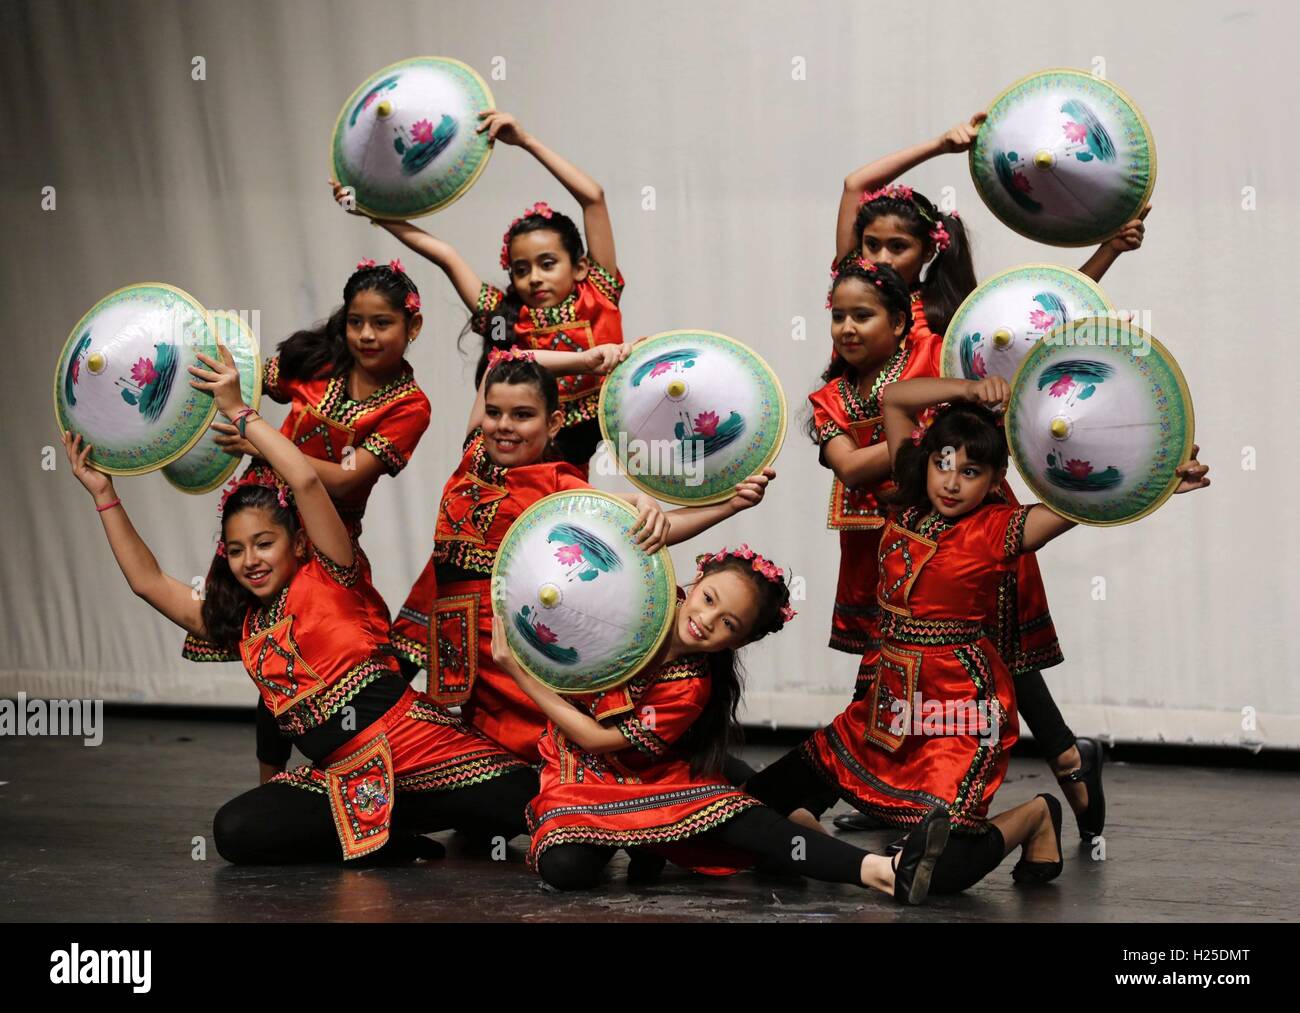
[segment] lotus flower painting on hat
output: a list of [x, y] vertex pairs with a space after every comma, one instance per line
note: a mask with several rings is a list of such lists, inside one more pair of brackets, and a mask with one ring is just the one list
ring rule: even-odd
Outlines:
[[1006, 416], [1007, 442], [1021, 475], [1039, 499], [1061, 515], [1088, 525], [1114, 525], [1136, 520], [1157, 508], [1177, 487], [1179, 479], [1173, 470], [1188, 457], [1193, 439], [1193, 413], [1190, 395], [1176, 361], [1157, 340], [1130, 323], [1097, 317], [1074, 321], [1050, 332], [1024, 357], [1014, 381]]
[[126, 286], [102, 298], [81, 318], [66, 341], [55, 368], [54, 405], [60, 430], [80, 433], [94, 447], [88, 460], [97, 469], [118, 475], [150, 472], [180, 457], [199, 440], [217, 410], [212, 396], [191, 386], [187, 365], [197, 361], [196, 352], [217, 357], [216, 341], [205, 309], [186, 292], [161, 282]]
[[978, 380], [996, 374], [1010, 382], [1023, 358], [1043, 334], [1074, 319], [1112, 313], [1113, 307], [1097, 284], [1080, 272], [1049, 264], [1026, 264], [1003, 272], [981, 283], [958, 307], [946, 331], [940, 355], [940, 368], [942, 376]]
[[504, 620], [507, 642], [522, 667], [545, 684], [562, 693], [597, 692], [631, 678], [658, 650], [675, 614], [675, 579], [666, 549], [649, 555], [634, 540], [638, 512], [622, 500], [594, 489], [555, 493], [530, 506], [513, 524], [502, 541], [493, 571], [492, 596], [494, 612]]
[[416, 57], [391, 65], [370, 76], [351, 95], [339, 113], [332, 140], [332, 169], [339, 182], [354, 189], [357, 209], [380, 220], [412, 218], [437, 211], [458, 199], [482, 173], [492, 149], [485, 134], [477, 133], [478, 115], [494, 107], [493, 98], [484, 80], [468, 65], [447, 57]]

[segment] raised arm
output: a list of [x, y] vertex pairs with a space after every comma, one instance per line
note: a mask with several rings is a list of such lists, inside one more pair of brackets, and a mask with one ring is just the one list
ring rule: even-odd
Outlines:
[[104, 531], [119, 567], [132, 591], [168, 619], [188, 632], [204, 639], [209, 639], [201, 615], [202, 601], [191, 586], [163, 572], [154, 555], [135, 529], [115, 492], [111, 477], [91, 467], [87, 462], [93, 445], [82, 446], [81, 435], [65, 432], [62, 440], [73, 474], [91, 495], [97, 507]]
[[1005, 405], [1010, 396], [1010, 385], [1000, 376], [991, 376], [979, 381], [961, 379], [919, 378], [895, 382], [885, 386], [881, 393], [881, 400], [886, 440], [889, 450], [891, 468], [904, 441], [910, 439], [918, 415], [924, 410], [943, 403], [962, 400], [978, 402], [992, 408]]
[[[374, 225], [382, 227], [411, 250], [419, 254], [439, 267], [449, 279], [465, 306], [472, 312], [476, 310], [482, 283], [476, 272], [451, 244], [406, 221], [393, 221], [370, 219]], [[350, 197], [346, 189], [337, 181], [331, 178], [330, 182], [336, 201], [346, 208]], [[349, 213], [367, 218], [362, 212], [350, 209]]]
[[618, 494], [640, 512], [637, 523], [633, 528], [636, 540], [645, 551], [652, 552], [688, 540], [720, 522], [761, 502], [769, 482], [775, 479], [777, 473], [770, 467], [738, 484], [734, 495], [730, 500], [714, 505], [685, 507], [665, 512], [654, 498], [644, 493]]
[[534, 136], [525, 131], [512, 115], [494, 109], [479, 114], [483, 122], [477, 128], [479, 132], [487, 131], [490, 140], [521, 147], [535, 157], [566, 189], [583, 209], [585, 236], [589, 257], [613, 275], [617, 273], [616, 254], [610, 216], [603, 189], [593, 178], [547, 147]]
[[628, 740], [619, 729], [607, 727], [581, 711], [567, 700], [523, 671], [515, 659], [507, 644], [503, 620], [494, 614], [493, 621], [492, 656], [497, 666], [511, 675], [518, 685], [550, 721], [556, 725], [569, 740], [588, 752], [597, 753], [613, 752], [628, 747]]
[[1079, 271], [1098, 283], [1122, 253], [1138, 250], [1143, 243], [1145, 228], [1144, 221], [1153, 205], [1147, 204], [1137, 218], [1129, 221], [1110, 239], [1102, 243]]
[[835, 264], [853, 251], [857, 246], [854, 231], [859, 199], [864, 192], [876, 189], [890, 182], [914, 167], [940, 154], [961, 152], [968, 149], [986, 116], [985, 112], [977, 112], [966, 122], [960, 123], [937, 137], [878, 159], [855, 170], [846, 177], [837, 219]]
[[244, 416], [244, 436], [292, 490], [306, 533], [316, 549], [337, 564], [348, 568], [354, 561], [352, 541], [324, 484], [310, 461], [295, 444], [244, 404], [239, 385], [239, 375], [228, 348], [221, 345], [221, 362], [201, 353], [196, 354], [203, 366], [190, 365], [191, 386], [212, 393], [219, 409], [233, 422]]

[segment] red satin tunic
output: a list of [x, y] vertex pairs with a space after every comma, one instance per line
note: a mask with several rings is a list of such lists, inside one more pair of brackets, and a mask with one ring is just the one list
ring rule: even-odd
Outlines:
[[[537, 309], [523, 307], [513, 329], [513, 345], [528, 349], [571, 352], [587, 351], [599, 344], [622, 344], [623, 334], [619, 302], [624, 285], [622, 274], [612, 275], [598, 264], [592, 263], [587, 278], [577, 283], [573, 292], [559, 306]], [[587, 373], [557, 377], [565, 428], [597, 418], [599, 395], [605, 376]], [[506, 296], [502, 290], [484, 282], [472, 324], [479, 334], [490, 333], [492, 314]]]
[[691, 775], [688, 758], [677, 746], [708, 703], [711, 687], [706, 656], [692, 653], [637, 676], [622, 688], [599, 694], [566, 697], [605, 725], [618, 728], [627, 740], [627, 748], [595, 755], [572, 743], [554, 724], [548, 724], [541, 745], [542, 768], [539, 795], [530, 803], [527, 815], [532, 838], [529, 861], [533, 868], [546, 849], [557, 844], [580, 843], [624, 847], [647, 846], [683, 866], [703, 872], [730, 873], [750, 865], [737, 849], [689, 839], [715, 828], [743, 810], [761, 803], [717, 777]]
[[[274, 401], [291, 404], [289, 413], [281, 426], [281, 433], [294, 442], [306, 456], [342, 465], [348, 449], [366, 450], [378, 458], [387, 474], [395, 476], [405, 467], [431, 420], [431, 403], [416, 383], [410, 366], [406, 363], [401, 374], [359, 402], [348, 396], [347, 376], [312, 380], [285, 379], [280, 376], [278, 355], [265, 362], [263, 390]], [[342, 518], [355, 538], [360, 534], [361, 523], [374, 481], [334, 501]], [[274, 472], [263, 465], [262, 469], [274, 477]]]
[[949, 810], [955, 826], [970, 830], [981, 825], [1007, 768], [1007, 752], [1019, 737], [1012, 675], [985, 629], [997, 613], [1003, 575], [1014, 570], [1021, 549], [1027, 508], [991, 502], [952, 523], [910, 509], [883, 529], [879, 553], [878, 599], [882, 609], [880, 655], [866, 694], [803, 745], [803, 755], [857, 807], [898, 826], [914, 824], [937, 803]]
[[[886, 515], [877, 498], [895, 487], [890, 477], [872, 485], [847, 488], [835, 477], [832, 486], [827, 526], [839, 531], [841, 556], [829, 647], [848, 653], [867, 656], [860, 668], [859, 691], [862, 673], [874, 662], [879, 640], [876, 595], [876, 554]], [[840, 435], [850, 436], [860, 448], [885, 442], [879, 392], [889, 383], [918, 376], [933, 376], [943, 340], [929, 330], [919, 298], [912, 303], [913, 327], [894, 355], [885, 362], [866, 397], [847, 378], [834, 379], [809, 397], [819, 444], [823, 445]]]
[[508, 468], [492, 463], [479, 428], [468, 436], [462, 460], [443, 490], [436, 526], [434, 549], [393, 624], [390, 638], [396, 652], [429, 672], [428, 693], [441, 705], [461, 705], [464, 719], [495, 741], [529, 762], [538, 762], [537, 742], [545, 728], [545, 718], [510, 675], [497, 669], [491, 654], [492, 620], [491, 573], [502, 538], [522, 512], [543, 497], [562, 490], [591, 488], [575, 466], [562, 462], [541, 462]]

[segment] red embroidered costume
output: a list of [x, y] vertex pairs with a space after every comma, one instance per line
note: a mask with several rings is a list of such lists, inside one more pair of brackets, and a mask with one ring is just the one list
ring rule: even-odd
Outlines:
[[[877, 497], [894, 487], [891, 479], [869, 488], [846, 489], [837, 479], [833, 482], [827, 526], [840, 530], [841, 556], [830, 643], [831, 648], [863, 655], [855, 688], [855, 696], [865, 691], [879, 651], [876, 554], [885, 519]], [[866, 399], [843, 379], [833, 381], [809, 397], [820, 444], [844, 433], [853, 437], [860, 448], [884, 441], [879, 395], [885, 385], [896, 380], [940, 376], [941, 337], [930, 330], [920, 295], [913, 295], [911, 306], [913, 325], [897, 353], [887, 361]], [[1033, 553], [1020, 556], [1015, 567], [1004, 574], [993, 619], [995, 645], [1015, 675], [1058, 665], [1063, 660], [1036, 557]], [[1019, 502], [1005, 479], [998, 493], [1011, 506]]]
[[1019, 736], [1012, 674], [986, 631], [997, 613], [1003, 576], [1014, 569], [1021, 551], [1027, 507], [989, 503], [953, 522], [911, 508], [885, 526], [878, 554], [882, 644], [868, 692], [801, 747], [803, 757], [859, 809], [895, 825], [916, 824], [933, 805], [948, 807], [954, 828], [973, 830], [981, 825], [1007, 768], [1007, 752]]
[[[878, 619], [879, 609], [876, 602], [877, 550], [886, 515], [877, 498], [896, 486], [888, 477], [876, 485], [848, 488], [836, 477], [832, 485], [827, 527], [839, 530], [841, 557], [829, 645], [833, 649], [866, 656], [859, 677], [859, 691], [863, 671], [874, 662], [879, 645]], [[883, 365], [865, 398], [854, 383], [843, 377], [831, 381], [808, 397], [820, 446], [840, 435], [851, 436], [859, 448], [881, 444], [885, 441], [879, 392], [889, 383], [918, 376], [935, 376], [942, 340], [930, 331], [918, 296], [912, 302], [913, 327], [894, 354]]]
[[578, 843], [624, 847], [646, 846], [678, 864], [702, 872], [734, 872], [751, 864], [739, 850], [720, 844], [687, 840], [715, 828], [759, 801], [726, 783], [722, 777], [692, 776], [687, 758], [676, 746], [708, 703], [711, 688], [707, 657], [693, 653], [637, 675], [622, 687], [604, 693], [565, 697], [600, 721], [618, 728], [628, 740], [627, 748], [598, 755], [583, 751], [550, 723], [541, 744], [542, 767], [540, 793], [529, 805], [527, 816], [532, 839], [528, 863], [535, 869], [542, 854], [553, 845]]
[[[367, 451], [379, 459], [388, 474], [395, 476], [405, 467], [431, 420], [431, 404], [416, 382], [408, 363], [400, 375], [358, 402], [348, 395], [348, 376], [309, 380], [289, 380], [280, 377], [278, 355], [265, 362], [263, 391], [276, 402], [290, 404], [290, 411], [279, 430], [308, 457], [337, 464], [343, 464], [347, 447]], [[368, 498], [374, 486], [374, 481], [334, 502], [354, 539], [358, 537]], [[266, 473], [268, 485], [274, 472], [261, 461], [251, 467]]]
[[[366, 687], [387, 674], [398, 675], [397, 660], [387, 653], [388, 613], [385, 603], [363, 574], [358, 561], [345, 568], [314, 552], [272, 603], [247, 610], [238, 654], [229, 653], [219, 660], [241, 660], [285, 737], [296, 737], [323, 726]], [[388, 838], [395, 798], [406, 792], [444, 792], [479, 783], [521, 768], [522, 764], [422, 694], [407, 688], [393, 708], [315, 765], [302, 766], [271, 780], [328, 796], [344, 859], [355, 858], [381, 847]]]
[[[573, 292], [556, 307], [533, 309], [523, 305], [513, 328], [510, 345], [532, 350], [584, 352], [600, 344], [623, 344], [623, 333], [619, 301], [625, 284], [622, 274], [613, 275], [592, 261], [587, 278], [577, 283]], [[606, 377], [590, 373], [557, 376], [561, 408], [564, 413], [563, 429], [558, 440], [566, 449], [566, 458], [579, 467], [585, 477], [588, 462], [600, 438], [597, 418], [600, 390]], [[506, 297], [505, 292], [485, 282], [481, 288], [471, 327], [479, 334], [491, 337], [493, 332], [493, 315]], [[567, 451], [571, 439], [583, 450], [572, 454]]]
[[564, 462], [541, 462], [508, 468], [495, 464], [487, 453], [482, 430], [477, 427], [467, 438], [462, 461], [445, 486], [437, 517], [434, 549], [392, 627], [391, 642], [397, 653], [429, 672], [429, 696], [442, 705], [461, 705], [464, 719], [513, 753], [533, 763], [538, 761], [537, 744], [547, 721], [510, 675], [497, 669], [491, 655], [492, 624], [491, 573], [502, 537], [522, 512], [536, 501], [560, 490], [591, 488], [576, 467]]

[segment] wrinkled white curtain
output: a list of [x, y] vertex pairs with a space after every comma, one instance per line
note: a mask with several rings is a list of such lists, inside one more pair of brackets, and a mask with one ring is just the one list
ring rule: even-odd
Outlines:
[[[410, 357], [436, 415], [408, 470], [373, 493], [364, 538], [381, 592], [395, 610], [428, 554], [437, 494], [455, 464], [471, 391], [456, 337], [465, 317], [447, 281], [384, 234], [334, 209], [326, 187], [329, 133], [341, 102], [370, 71], [412, 54], [454, 54], [489, 76], [499, 105], [599, 179], [608, 193], [627, 290], [623, 308], [629, 337], [685, 326], [720, 330], [753, 344], [780, 372], [792, 409], [791, 428], [767, 503], [674, 552], [681, 571], [700, 549], [747, 540], [803, 578], [807, 593], [792, 627], [746, 652], [750, 722], [809, 727], [834, 715], [848, 698], [857, 662], [826, 648], [837, 562], [837, 537], [824, 528], [829, 478], [797, 423], [829, 351], [829, 319], [822, 307], [842, 176], [863, 161], [929, 137], [975, 111], [1016, 78], [1052, 65], [1101, 70], [1137, 99], [1150, 120], [1159, 149], [1159, 177], [1144, 250], [1121, 258], [1104, 283], [1116, 305], [1151, 311], [1152, 331], [1179, 357], [1195, 399], [1198, 436], [1216, 484], [1130, 527], [1076, 530], [1040, 556], [1067, 661], [1047, 678], [1075, 730], [1123, 739], [1300, 747], [1297, 474], [1288, 437], [1296, 418], [1294, 279], [1297, 78], [1292, 51], [1299, 20], [1291, 3], [1066, 3], [656, 2], [229, 0], [5, 3], [0, 6], [5, 448], [2, 512], [0, 692], [144, 702], [251, 704], [255, 694], [239, 668], [182, 663], [179, 632], [127, 591], [87, 498], [50, 447], [57, 445], [50, 393], [53, 365], [72, 324], [99, 297], [126, 283], [158, 279], [183, 287], [209, 306], [259, 310], [264, 348], [332, 310], [357, 259], [402, 254], [424, 294], [428, 326]], [[506, 223], [533, 200], [572, 203], [550, 176], [520, 150], [502, 147], [466, 198], [421, 224], [450, 240], [489, 278]], [[216, 528], [216, 496], [184, 497], [157, 475], [117, 481], [124, 502], [166, 569], [185, 579], [205, 572]], [[973, 233], [980, 276], [1026, 261], [1080, 264], [1088, 252], [1036, 246], [1001, 227], [976, 199], [963, 158], [948, 156], [913, 170], [905, 180], [937, 198], [950, 190]], [[55, 209], [42, 210], [44, 187], [54, 187]]]

